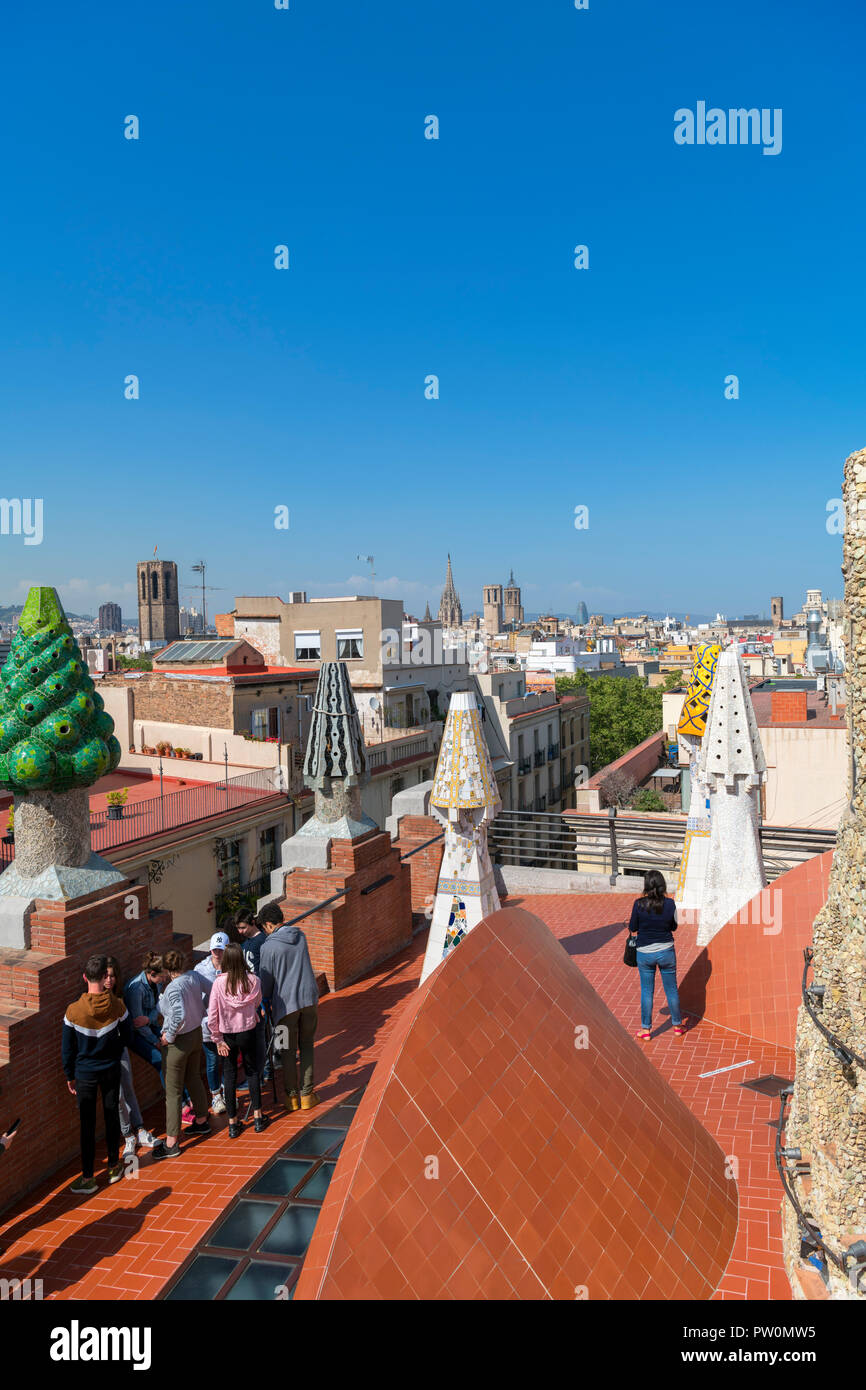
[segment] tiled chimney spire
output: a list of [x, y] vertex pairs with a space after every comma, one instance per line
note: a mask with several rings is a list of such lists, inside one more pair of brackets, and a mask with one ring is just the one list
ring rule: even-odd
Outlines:
[[766, 885], [760, 838], [758, 803], [760, 785], [766, 774], [766, 764], [742, 662], [736, 651], [730, 647], [718, 656], [698, 769], [700, 781], [709, 789], [711, 833], [697, 944], [704, 945]]
[[487, 843], [487, 822], [498, 813], [501, 803], [481, 725], [476, 697], [472, 692], [452, 693], [430, 801], [431, 813], [445, 826], [445, 845], [421, 980], [425, 979], [464, 935], [500, 905]]

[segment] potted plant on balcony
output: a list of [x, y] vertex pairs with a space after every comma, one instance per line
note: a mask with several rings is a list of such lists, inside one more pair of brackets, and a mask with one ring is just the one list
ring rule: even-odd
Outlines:
[[14, 807], [11, 807], [7, 819], [7, 828], [6, 833], [3, 837], [3, 843], [10, 844], [14, 843]]
[[128, 788], [123, 788], [108, 792], [106, 798], [108, 805], [107, 815], [109, 819], [118, 820], [122, 818], [123, 812], [123, 808], [128, 798]]

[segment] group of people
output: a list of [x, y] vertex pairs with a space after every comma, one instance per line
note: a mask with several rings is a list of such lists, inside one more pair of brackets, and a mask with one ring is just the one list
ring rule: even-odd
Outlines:
[[[267, 1027], [270, 1022], [282, 1064], [285, 1107], [289, 1112], [312, 1108], [319, 1102], [313, 1084], [318, 988], [304, 934], [297, 927], [285, 925], [278, 906], [268, 903], [257, 916], [245, 908], [232, 920], [240, 941], [233, 943], [225, 930], [212, 934], [207, 957], [190, 969], [181, 951], [147, 952], [140, 972], [123, 987], [119, 964], [113, 956], [95, 954], [86, 961], [83, 974], [86, 989], [64, 1015], [62, 1057], [68, 1088], [79, 1105], [82, 1173], [72, 1184], [73, 1192], [85, 1194], [98, 1190], [94, 1176], [97, 1103], [102, 1096], [110, 1184], [124, 1177], [123, 1157], [135, 1154], [139, 1146], [151, 1150], [154, 1160], [168, 1160], [181, 1155], [181, 1133], [200, 1135], [210, 1133], [209, 1114], [227, 1113], [229, 1138], [239, 1138], [245, 1125], [238, 1117], [238, 1063], [243, 1065], [256, 1133], [268, 1128], [269, 1120], [262, 1110], [262, 1083], [268, 1073]], [[145, 1126], [133, 1085], [130, 1048], [158, 1071], [165, 1093], [165, 1139], [157, 1139]]]

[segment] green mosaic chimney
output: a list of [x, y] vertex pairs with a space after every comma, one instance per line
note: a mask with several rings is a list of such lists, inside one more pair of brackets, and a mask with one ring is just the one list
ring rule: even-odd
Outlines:
[[19, 796], [38, 790], [60, 792], [89, 787], [118, 766], [122, 752], [114, 733], [114, 725], [95, 686], [73, 635], [55, 588], [35, 587], [29, 591], [7, 661], [0, 672], [0, 787]]

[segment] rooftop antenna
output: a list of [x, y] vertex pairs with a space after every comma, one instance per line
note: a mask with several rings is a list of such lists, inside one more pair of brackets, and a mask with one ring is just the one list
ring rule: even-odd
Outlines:
[[358, 554], [356, 558], [361, 561], [370, 565], [371, 569], [371, 585], [375, 595], [375, 580], [374, 557], [371, 555], [362, 555]]
[[206, 588], [205, 584], [206, 564], [203, 560], [192, 566], [192, 571], [201, 574], [202, 599], [202, 613], [203, 617], [202, 628], [203, 634], [207, 632], [206, 600]]

